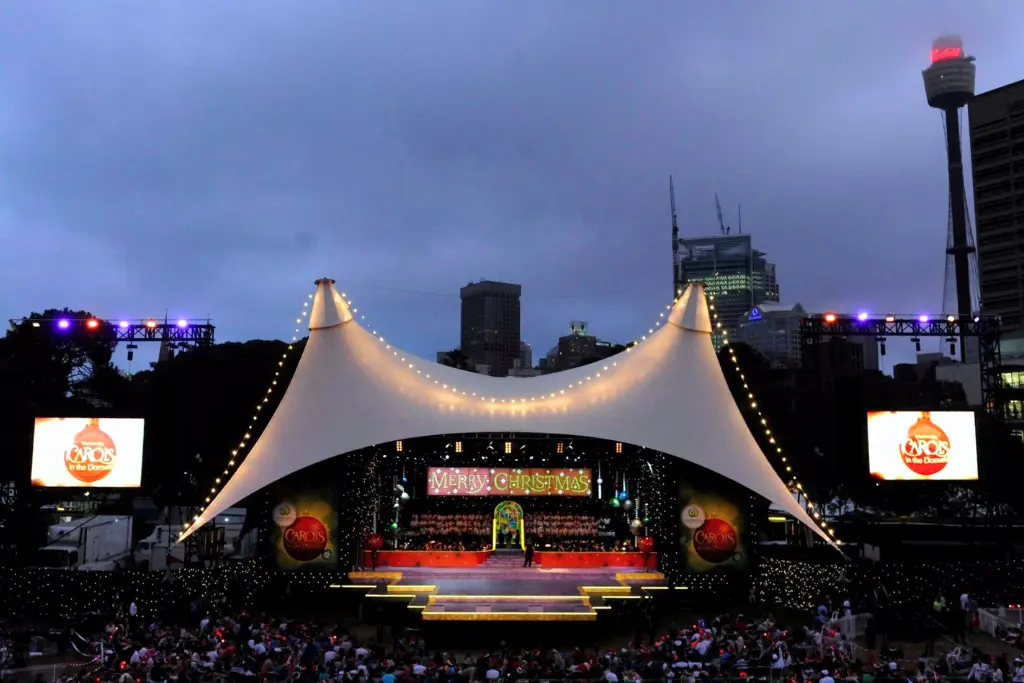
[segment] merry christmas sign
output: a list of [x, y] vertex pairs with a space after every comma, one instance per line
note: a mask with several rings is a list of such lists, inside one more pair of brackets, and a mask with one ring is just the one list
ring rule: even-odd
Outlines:
[[432, 496], [554, 496], [587, 497], [592, 495], [592, 470], [585, 468], [491, 468], [435, 467], [428, 470], [428, 484], [427, 495]]

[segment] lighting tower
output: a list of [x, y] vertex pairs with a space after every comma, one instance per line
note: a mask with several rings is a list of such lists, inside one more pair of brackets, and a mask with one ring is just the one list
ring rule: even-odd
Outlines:
[[[959, 111], [974, 97], [976, 68], [973, 57], [965, 55], [961, 37], [954, 35], [939, 37], [933, 43], [931, 53], [931, 65], [923, 71], [923, 75], [928, 105], [943, 112], [947, 151], [948, 179], [951, 219], [947, 254], [952, 256], [954, 265], [957, 313], [962, 323], [973, 317], [971, 293], [970, 256], [975, 250], [968, 233], [968, 222], [959, 120]], [[960, 359], [966, 361], [966, 337], [960, 336]]]

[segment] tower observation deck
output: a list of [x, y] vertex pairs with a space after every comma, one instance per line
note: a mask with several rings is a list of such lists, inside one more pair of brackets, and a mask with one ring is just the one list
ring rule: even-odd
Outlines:
[[[930, 66], [923, 71], [923, 76], [928, 105], [943, 112], [946, 136], [950, 219], [947, 254], [952, 257], [955, 275], [957, 314], [961, 322], [966, 322], [973, 317], [971, 290], [970, 255], [976, 250], [968, 234], [968, 221], [959, 119], [959, 111], [974, 97], [976, 68], [973, 57], [965, 55], [962, 38], [948, 34], [933, 41]], [[960, 359], [966, 361], [966, 337], [960, 336]]]

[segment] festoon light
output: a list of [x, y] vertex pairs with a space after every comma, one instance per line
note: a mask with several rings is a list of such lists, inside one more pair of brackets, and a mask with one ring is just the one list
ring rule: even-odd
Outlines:
[[743, 389], [747, 392], [746, 398], [750, 407], [755, 413], [768, 444], [775, 448], [775, 453], [789, 480], [791, 487], [798, 501], [802, 498], [808, 512], [823, 531], [827, 533], [837, 544], [841, 544], [840, 540], [835, 538], [835, 530], [827, 525], [816, 506], [810, 499], [794, 473], [791, 465], [782, 448], [777, 442], [775, 435], [769, 426], [767, 419], [762, 412], [755, 395], [749, 385], [733, 348], [729, 345], [728, 332], [720, 322], [714, 302], [714, 296], [709, 294], [708, 301], [709, 311], [712, 317], [714, 329], [721, 335], [723, 347], [729, 354], [733, 369], [737, 373]]

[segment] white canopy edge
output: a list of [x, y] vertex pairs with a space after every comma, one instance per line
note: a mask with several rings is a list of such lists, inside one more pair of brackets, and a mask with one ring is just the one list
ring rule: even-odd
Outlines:
[[726, 383], [711, 340], [712, 321], [702, 285], [691, 284], [667, 314], [665, 324], [637, 346], [607, 360], [571, 370], [529, 378], [494, 378], [429, 362], [399, 350], [360, 326], [330, 279], [319, 279], [310, 318], [310, 337], [278, 409], [244, 461], [189, 528], [183, 538], [227, 508], [277, 480], [316, 463], [373, 445], [442, 434], [477, 433], [556, 433], [628, 443], [669, 454], [710, 469], [760, 495], [803, 522], [831, 545], [836, 545], [795, 498], [756, 443]]

